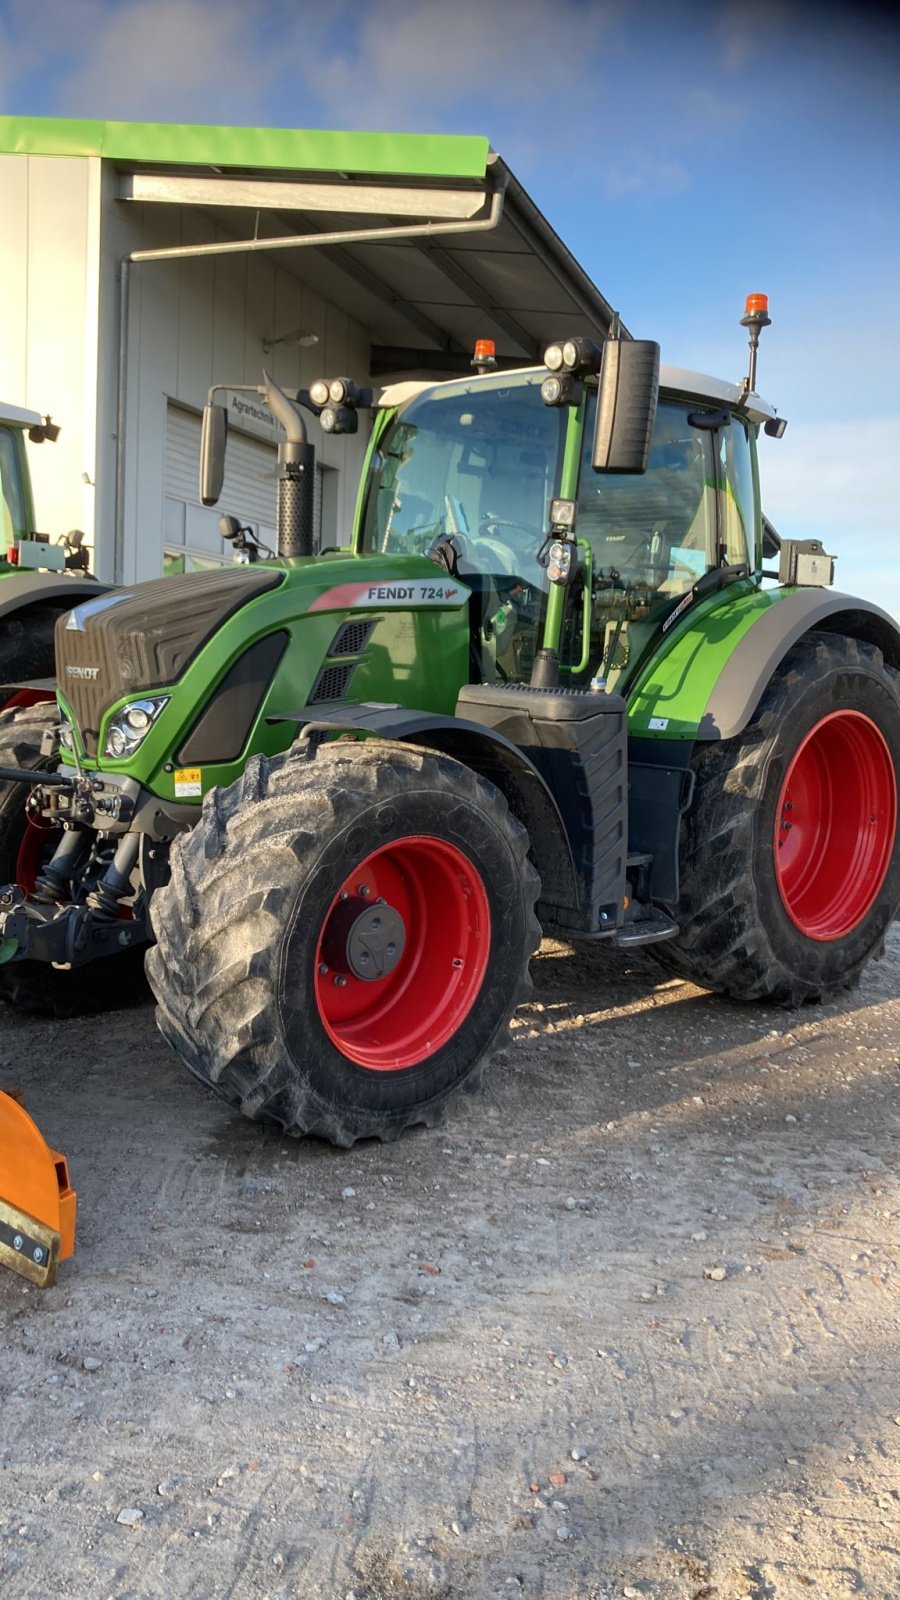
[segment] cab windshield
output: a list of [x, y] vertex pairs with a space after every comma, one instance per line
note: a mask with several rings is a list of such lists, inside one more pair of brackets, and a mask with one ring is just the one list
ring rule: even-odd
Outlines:
[[427, 554], [441, 537], [452, 536], [459, 576], [514, 576], [538, 589], [546, 589], [546, 573], [536, 560], [546, 529], [550, 499], [557, 495], [568, 412], [545, 407], [540, 399], [540, 375], [505, 373], [495, 381], [471, 380], [430, 390], [406, 406], [387, 429], [374, 456], [363, 518], [362, 550], [387, 554]]

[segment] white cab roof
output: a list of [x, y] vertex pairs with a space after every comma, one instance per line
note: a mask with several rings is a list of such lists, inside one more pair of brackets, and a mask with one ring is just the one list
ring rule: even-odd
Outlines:
[[0, 423], [12, 424], [17, 426], [29, 428], [41, 424], [43, 419], [39, 413], [9, 404], [0, 399]]
[[[668, 365], [662, 365], [660, 371], [660, 390], [672, 391], [707, 402], [712, 402], [729, 407], [739, 407], [747, 413], [752, 421], [762, 423], [777, 415], [776, 409], [754, 392], [742, 400], [742, 392], [739, 385], [707, 375]], [[388, 385], [382, 392], [377, 402], [379, 407], [390, 408], [404, 405], [428, 389], [444, 387], [442, 383], [408, 380]], [[458, 384], [463, 380], [456, 378], [445, 381], [449, 384]]]

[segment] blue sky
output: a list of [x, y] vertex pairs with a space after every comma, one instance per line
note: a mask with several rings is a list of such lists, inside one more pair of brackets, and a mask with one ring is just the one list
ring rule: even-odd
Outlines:
[[821, 537], [838, 557], [837, 586], [863, 594], [900, 616], [900, 515], [896, 485], [900, 442], [900, 8], [896, 3], [847, 6], [724, 0], [706, 7], [654, 0], [329, 0], [57, 0], [0, 0], [0, 111], [44, 115], [485, 134], [634, 333], [661, 340], [664, 360], [739, 380], [746, 368], [744, 334], [738, 323], [746, 292], [767, 291], [774, 323], [762, 338], [758, 387], [791, 423], [783, 440], [761, 443], [765, 509], [784, 534]]

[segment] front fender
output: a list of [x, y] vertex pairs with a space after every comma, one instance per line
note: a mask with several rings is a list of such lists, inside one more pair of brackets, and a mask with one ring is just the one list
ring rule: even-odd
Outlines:
[[422, 745], [440, 751], [477, 772], [501, 791], [511, 810], [529, 833], [532, 855], [547, 892], [557, 904], [575, 910], [579, 904], [579, 886], [569, 838], [557, 801], [541, 773], [523, 750], [492, 727], [471, 720], [392, 705], [312, 705], [266, 718], [271, 723], [294, 722], [301, 737], [313, 734], [346, 731]]

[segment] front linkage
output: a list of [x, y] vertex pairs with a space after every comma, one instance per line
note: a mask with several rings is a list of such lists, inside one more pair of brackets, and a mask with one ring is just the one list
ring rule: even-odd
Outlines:
[[71, 775], [2, 766], [0, 782], [31, 786], [25, 809], [28, 825], [20, 856], [20, 882], [7, 885], [0, 893], [0, 963], [32, 961], [70, 969], [149, 944], [152, 940], [148, 911], [149, 893], [168, 876], [167, 843], [185, 822], [169, 814], [156, 796], [149, 795], [135, 781], [119, 775]]

